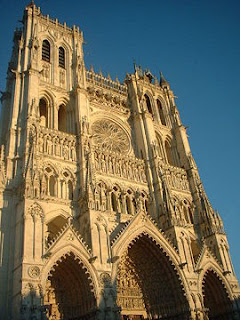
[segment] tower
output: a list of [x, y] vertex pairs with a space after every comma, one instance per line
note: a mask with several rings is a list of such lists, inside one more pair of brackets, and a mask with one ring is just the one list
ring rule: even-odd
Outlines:
[[123, 85], [118, 81], [86, 69], [83, 54], [83, 33], [76, 27], [71, 28], [42, 14], [39, 8], [32, 3], [25, 8], [23, 19], [23, 29], [15, 30], [13, 51], [8, 70], [6, 90], [2, 96], [0, 180], [0, 313], [3, 319], [212, 319], [239, 319], [239, 286], [232, 267], [228, 244], [221, 217], [213, 210], [202, 185], [196, 164], [192, 156], [185, 128], [182, 124], [170, 85], [161, 73], [159, 81], [147, 70], [135, 65], [134, 74], [127, 74]]

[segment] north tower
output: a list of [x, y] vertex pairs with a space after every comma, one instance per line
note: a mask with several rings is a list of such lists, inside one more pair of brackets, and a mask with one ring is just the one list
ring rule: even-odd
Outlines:
[[183, 125], [169, 84], [161, 74], [159, 82], [151, 73], [135, 65], [134, 74], [127, 74], [124, 84], [85, 68], [83, 52], [83, 33], [76, 27], [71, 28], [42, 14], [39, 8], [33, 2], [24, 9], [23, 28], [15, 31], [13, 50], [7, 73], [6, 91], [2, 94], [2, 105], [0, 147], [0, 314], [3, 319], [184, 319], [239, 319], [239, 286], [232, 266], [227, 239], [220, 215], [213, 210], [205, 192], [188, 141], [186, 129]]

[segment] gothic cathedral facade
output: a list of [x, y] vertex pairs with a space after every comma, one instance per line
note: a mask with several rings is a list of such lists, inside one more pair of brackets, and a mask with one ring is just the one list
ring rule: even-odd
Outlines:
[[133, 74], [127, 74], [123, 84], [85, 67], [82, 47], [84, 34], [76, 27], [71, 28], [43, 15], [35, 4], [31, 3], [24, 9], [23, 28], [15, 30], [13, 50], [7, 73], [6, 91], [2, 94], [0, 173], [0, 318], [5, 320], [52, 319], [59, 320], [102, 319], [162, 319], [195, 320], [240, 319], [239, 302], [240, 292], [229, 254], [229, 247], [221, 218], [212, 208], [201, 182], [197, 168], [191, 153], [185, 128], [182, 123], [169, 84], [162, 75], [159, 81], [150, 73], [136, 66]]

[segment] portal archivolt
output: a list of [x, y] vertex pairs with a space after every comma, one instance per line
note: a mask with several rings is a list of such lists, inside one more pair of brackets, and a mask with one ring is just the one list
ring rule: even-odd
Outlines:
[[217, 275], [214, 271], [208, 270], [205, 275], [203, 281], [203, 291], [204, 303], [205, 307], [208, 312], [208, 316], [210, 320], [224, 320], [233, 319], [232, 306], [231, 300], [228, 296], [227, 291], [221, 279]]
[[117, 303], [121, 307], [123, 319], [183, 319], [189, 319], [189, 308], [187, 300], [185, 296], [183, 287], [177, 273], [166, 254], [146, 235], [142, 235], [131, 244], [121, 259], [117, 277]]
[[58, 320], [62, 319], [66, 320], [95, 319], [96, 301], [93, 291], [93, 286], [86, 268], [81, 261], [77, 259], [73, 253], [68, 253], [58, 261], [50, 273], [47, 280], [44, 299], [44, 304], [47, 310], [47, 319], [54, 319]]

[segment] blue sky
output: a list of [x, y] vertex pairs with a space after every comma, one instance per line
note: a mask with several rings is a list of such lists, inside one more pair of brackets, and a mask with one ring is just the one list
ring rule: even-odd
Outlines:
[[[60, 22], [66, 21], [68, 26], [78, 25], [84, 33], [85, 43], [84, 48], [86, 64], [89, 68], [92, 63], [96, 72], [100, 70], [106, 75], [108, 71], [113, 79], [117, 75], [122, 82], [127, 71], [132, 73], [134, 60], [144, 68], [148, 68], [159, 77], [159, 69], [170, 82], [171, 87], [178, 98], [176, 102], [183, 122], [188, 128], [188, 133], [193, 154], [197, 163], [205, 189], [214, 208], [219, 211], [223, 219], [236, 272], [240, 280], [240, 227], [240, 216], [238, 200], [240, 199], [239, 137], [240, 107], [239, 103], [240, 83], [240, 42], [239, 38], [240, 28], [240, 2], [231, 0], [227, 1], [216, 0], [206, 1], [169, 0], [93, 1], [35, 0], [36, 4], [41, 7], [42, 12], [53, 18], [58, 18]], [[26, 1], [8, 0], [0, 0], [0, 90], [4, 90], [7, 65], [10, 55], [14, 28], [21, 25], [17, 21], [21, 18]]]

